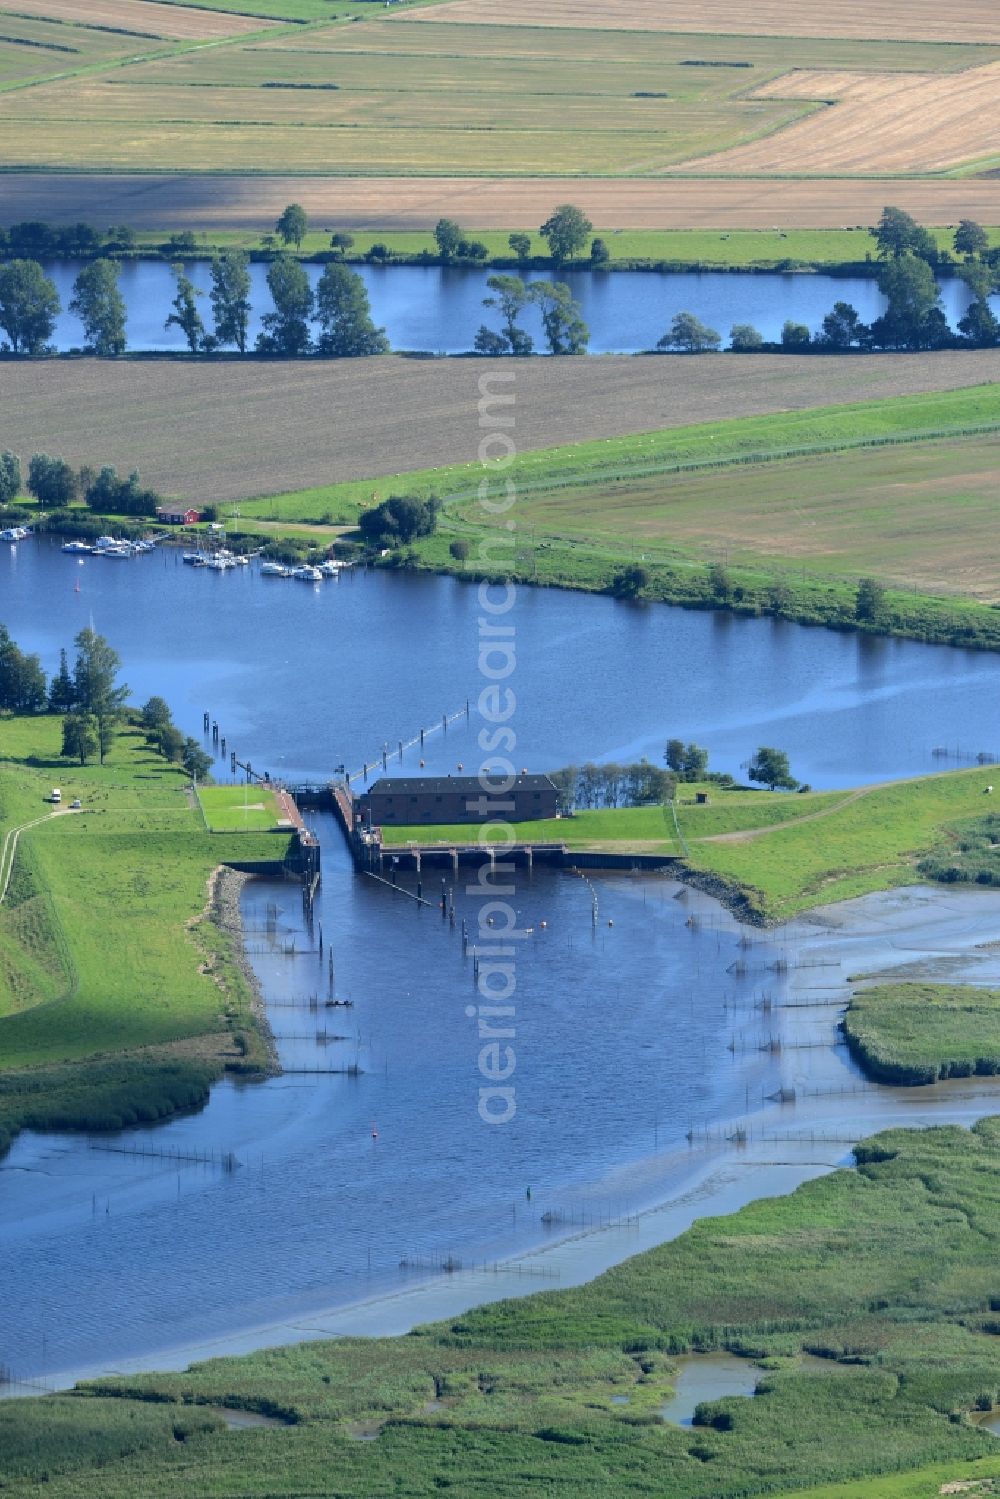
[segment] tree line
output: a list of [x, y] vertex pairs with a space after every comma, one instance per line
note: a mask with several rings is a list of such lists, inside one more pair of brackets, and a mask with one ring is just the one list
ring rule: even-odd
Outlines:
[[25, 490], [47, 509], [62, 509], [82, 498], [90, 510], [97, 513], [139, 517], [153, 516], [163, 499], [157, 492], [142, 485], [138, 471], [134, 471], [124, 478], [119, 476], [114, 466], [106, 465], [97, 470], [85, 464], [76, 470], [64, 459], [41, 453], [31, 455], [25, 479], [19, 457], [10, 451], [0, 452], [0, 508], [8, 506]]
[[[710, 783], [729, 789], [737, 784], [730, 773], [708, 771], [709, 752], [702, 746], [672, 737], [666, 744], [664, 754], [665, 770], [645, 759], [624, 764], [588, 762], [581, 766], [568, 766], [549, 773], [557, 789], [560, 810], [566, 812], [655, 805], [675, 801], [680, 783]], [[792, 777], [787, 754], [775, 747], [761, 746], [746, 765], [749, 779], [772, 790], [807, 791], [809, 787]]]
[[[91, 628], [82, 629], [74, 639], [75, 654], [72, 669], [66, 649], [61, 650], [59, 669], [48, 682], [38, 654], [22, 652], [4, 625], [0, 624], [0, 712], [20, 715], [59, 714], [62, 720], [62, 755], [84, 765], [97, 755], [102, 765], [127, 714], [128, 686], [118, 680], [121, 662], [119, 656], [106, 639]], [[193, 738], [186, 737], [174, 726], [167, 703], [160, 697], [151, 697], [134, 720], [145, 730], [146, 742], [171, 763], [182, 764], [189, 776], [202, 778], [210, 772], [212, 761]]]
[[[273, 306], [263, 317], [255, 348], [258, 353], [288, 356], [314, 352], [329, 357], [358, 357], [388, 352], [386, 333], [372, 323], [367, 292], [361, 277], [342, 264], [327, 265], [314, 292], [304, 267], [286, 255], [271, 263], [266, 278]], [[242, 355], [248, 351], [251, 302], [249, 258], [244, 251], [228, 251], [211, 260], [209, 298], [214, 326], [209, 331], [198, 304], [205, 291], [195, 285], [179, 264], [174, 267], [176, 290], [165, 326], [179, 328], [191, 353], [212, 353], [233, 347]], [[1, 349], [14, 355], [37, 356], [51, 352], [51, 342], [62, 307], [56, 286], [36, 260], [14, 259], [0, 267], [0, 330], [7, 338]], [[120, 262], [102, 256], [84, 267], [75, 280], [68, 311], [81, 321], [84, 351], [102, 357], [114, 357], [125, 353], [127, 309], [119, 287]], [[318, 337], [313, 338], [312, 322], [318, 323]]]
[[[942, 307], [935, 269], [954, 262], [951, 253], [941, 250], [932, 234], [902, 209], [886, 206], [878, 223], [871, 231], [877, 248], [879, 289], [888, 303], [883, 315], [866, 325], [852, 304], [837, 300], [814, 337], [807, 326], [790, 319], [785, 321], [779, 343], [768, 343], [753, 325], [739, 322], [731, 327], [729, 348], [735, 352], [846, 352], [852, 350], [928, 350], [960, 346], [993, 347], [1000, 343], [1000, 324], [988, 302], [1000, 285], [1000, 248], [991, 248], [986, 230], [973, 220], [963, 219], [953, 234], [953, 251], [960, 259], [956, 270], [973, 298], [955, 333], [950, 329]], [[679, 312], [656, 346], [659, 351], [690, 353], [716, 352], [722, 346], [722, 336], [689, 312]]]

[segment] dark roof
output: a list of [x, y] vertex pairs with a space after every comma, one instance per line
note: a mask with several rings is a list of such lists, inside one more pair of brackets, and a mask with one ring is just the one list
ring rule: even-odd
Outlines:
[[[505, 778], [500, 775], [481, 781], [480, 776], [458, 775], [429, 777], [421, 776], [392, 778], [382, 777], [365, 790], [382, 795], [391, 795], [440, 793], [446, 791], [469, 795], [486, 794], [498, 794], [501, 787], [505, 787]], [[513, 789], [536, 791], [552, 791], [556, 789], [550, 777], [543, 774], [518, 774]]]
[[165, 505], [157, 507], [157, 515], [185, 515], [191, 513], [200, 514], [199, 507], [194, 505], [172, 504], [174, 505]]

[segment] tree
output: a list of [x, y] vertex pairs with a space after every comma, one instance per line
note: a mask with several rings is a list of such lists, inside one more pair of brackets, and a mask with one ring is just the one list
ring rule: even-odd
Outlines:
[[100, 759], [103, 764], [113, 736], [114, 729], [121, 717], [128, 694], [128, 687], [116, 681], [121, 659], [106, 640], [88, 627], [81, 631], [74, 640], [77, 650], [74, 675], [74, 693], [76, 712], [81, 715], [92, 717], [96, 727]]
[[0, 710], [20, 714], [32, 714], [44, 712], [47, 706], [46, 680], [38, 655], [25, 655], [11, 638], [6, 628], [0, 624]]
[[680, 312], [674, 317], [669, 330], [657, 341], [656, 350], [665, 351], [671, 349], [690, 354], [715, 351], [720, 347], [721, 337], [716, 331], [708, 327], [690, 312]]
[[76, 496], [78, 487], [76, 475], [70, 465], [61, 458], [53, 458], [45, 454], [33, 454], [29, 463], [27, 489], [44, 507], [59, 508], [69, 505]]
[[285, 355], [302, 355], [310, 349], [309, 320], [312, 314], [314, 299], [306, 272], [298, 262], [282, 257], [270, 266], [267, 275], [267, 282], [274, 304], [274, 310], [262, 317], [263, 332], [257, 338], [257, 348], [262, 352]]
[[35, 260], [18, 259], [0, 267], [0, 327], [8, 341], [5, 347], [15, 354], [38, 355], [45, 351], [52, 336], [61, 307], [55, 286]]
[[493, 274], [487, 280], [487, 286], [492, 294], [484, 299], [484, 306], [498, 309], [503, 321], [503, 332], [498, 336], [483, 326], [477, 336], [476, 348], [479, 352], [503, 354], [528, 355], [533, 351], [533, 339], [518, 324], [518, 320], [527, 305], [533, 300], [532, 291], [522, 278], [505, 274]]
[[750, 762], [748, 773], [750, 780], [767, 785], [772, 792], [777, 789], [795, 790], [799, 783], [790, 773], [789, 759], [786, 753], [775, 748], [765, 746], [758, 749]]
[[322, 331], [317, 345], [320, 353], [336, 357], [361, 357], [387, 353], [390, 345], [383, 328], [376, 328], [371, 318], [368, 294], [361, 276], [340, 264], [327, 264], [316, 289], [316, 315]]
[[142, 487], [138, 472], [134, 471], [125, 479], [120, 479], [114, 466], [104, 466], [96, 476], [91, 474], [84, 496], [88, 508], [97, 512], [136, 516], [151, 516], [155, 514], [159, 500], [156, 492]]
[[989, 249], [989, 235], [977, 222], [970, 219], [962, 219], [954, 235], [953, 244], [955, 251], [968, 259], [984, 256]]
[[455, 539], [449, 545], [449, 554], [455, 561], [464, 562], [467, 560], [470, 554], [470, 545], [468, 541], [464, 539]]
[[486, 244], [480, 241], [462, 239], [458, 245], [457, 252], [460, 257], [482, 262], [489, 258], [489, 250]]
[[594, 226], [581, 209], [571, 204], [564, 204], [557, 207], [540, 228], [540, 234], [547, 240], [551, 257], [555, 265], [560, 265], [577, 254], [584, 246]]
[[671, 738], [666, 743], [664, 755], [664, 759], [668, 769], [677, 775], [683, 770], [684, 742], [678, 738]]
[[0, 454], [0, 506], [6, 506], [12, 503], [20, 493], [22, 481], [20, 461], [15, 453], [3, 450]]
[[129, 226], [124, 224], [109, 227], [106, 238], [108, 248], [121, 252], [127, 252], [135, 249], [137, 242], [137, 232]]
[[61, 649], [60, 654], [60, 666], [58, 672], [51, 680], [48, 697], [48, 708], [51, 713], [65, 714], [71, 711], [74, 705], [75, 695], [72, 677], [69, 670], [66, 649]]
[[848, 349], [860, 342], [866, 330], [856, 309], [851, 304], [838, 300], [831, 311], [824, 317], [820, 334], [817, 341], [826, 347], [839, 350]]
[[764, 340], [762, 335], [758, 329], [752, 325], [745, 323], [732, 325], [730, 332], [730, 347], [733, 352], [757, 352], [763, 348]]
[[103, 358], [122, 354], [126, 346], [126, 307], [118, 286], [119, 267], [117, 262], [102, 258], [86, 266], [76, 278], [69, 310], [83, 322], [85, 344], [89, 351]]
[[703, 778], [708, 768], [709, 756], [708, 750], [692, 742], [684, 747], [681, 763], [681, 773], [686, 780], [693, 781]]
[[342, 256], [354, 246], [355, 240], [353, 234], [343, 231], [337, 231], [332, 234], [330, 238], [330, 248]]
[[987, 300], [976, 299], [970, 306], [958, 324], [958, 331], [976, 347], [995, 347], [1000, 341], [1000, 325]]
[[217, 343], [223, 346], [235, 345], [241, 354], [246, 352], [250, 311], [251, 281], [248, 256], [240, 250], [232, 250], [213, 258], [211, 268], [212, 284], [210, 294], [214, 323], [214, 336]]
[[[885, 264], [879, 272], [879, 286], [888, 303], [886, 312], [871, 325], [871, 339], [878, 347], [894, 349], [918, 349], [938, 346], [942, 338], [940, 296], [933, 272], [925, 260], [906, 252]], [[943, 334], [947, 336], [947, 324]]]
[[184, 335], [190, 353], [196, 353], [202, 348], [205, 338], [205, 327], [197, 306], [197, 298], [203, 295], [183, 272], [180, 265], [173, 267], [177, 282], [177, 291], [172, 306], [173, 310], [166, 319], [163, 327], [177, 326]]
[[617, 598], [637, 598], [650, 583], [650, 575], [648, 569], [639, 564], [632, 564], [616, 572], [611, 581], [611, 591]]
[[185, 772], [194, 780], [204, 780], [209, 776], [212, 766], [212, 759], [199, 745], [193, 738], [189, 737], [185, 740], [182, 755], [182, 761]]
[[715, 599], [720, 602], [728, 602], [732, 589], [732, 581], [730, 573], [724, 564], [717, 562], [710, 565], [708, 572], [708, 580], [711, 591]]
[[459, 247], [464, 238], [462, 229], [456, 221], [446, 218], [440, 218], [434, 229], [434, 236], [441, 259], [446, 262], [452, 260], [459, 251]]
[[531, 258], [531, 238], [529, 234], [521, 232], [516, 232], [509, 235], [508, 244], [512, 252], [520, 262], [524, 262]]
[[609, 249], [605, 240], [599, 237], [595, 237], [592, 242], [590, 256], [592, 267], [603, 267], [608, 265], [611, 258]]
[[579, 307], [573, 298], [568, 286], [560, 282], [537, 281], [529, 286], [529, 298], [538, 305], [550, 353], [554, 355], [579, 355], [585, 353], [590, 338], [589, 329], [580, 316]]
[[782, 327], [781, 340], [783, 348], [797, 350], [807, 347], [811, 341], [810, 331], [807, 325], [790, 320], [786, 320]]
[[98, 743], [93, 721], [88, 715], [73, 712], [66, 715], [63, 720], [62, 729], [62, 753], [65, 757], [77, 759], [82, 767], [98, 750]]
[[871, 231], [878, 247], [877, 253], [880, 259], [898, 259], [904, 255], [913, 254], [931, 264], [937, 263], [939, 253], [936, 241], [932, 235], [903, 210], [893, 207], [885, 207], [877, 226]]
[[419, 537], [431, 534], [436, 526], [438, 504], [435, 499], [423, 500], [413, 496], [390, 496], [385, 502], [362, 512], [359, 521], [359, 529], [365, 542], [371, 545], [393, 545], [406, 544]]
[[867, 577], [860, 580], [856, 591], [855, 602], [855, 617], [859, 621], [877, 624], [884, 620], [886, 613], [886, 590], [884, 585], [875, 578]]
[[182, 761], [185, 750], [186, 742], [185, 736], [171, 721], [162, 726], [151, 736], [160, 754], [170, 763], [178, 763]]
[[153, 695], [149, 698], [140, 711], [142, 724], [147, 733], [154, 734], [173, 722], [170, 709], [166, 701], [160, 696]]
[[275, 227], [275, 231], [285, 245], [294, 244], [298, 249], [308, 229], [308, 217], [302, 205], [292, 203], [286, 207], [277, 221]]

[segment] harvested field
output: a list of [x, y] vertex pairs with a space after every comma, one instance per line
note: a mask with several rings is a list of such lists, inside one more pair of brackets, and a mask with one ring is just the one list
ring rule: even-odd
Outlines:
[[768, 173], [930, 172], [946, 170], [962, 163], [997, 155], [999, 146], [995, 124], [1000, 100], [1000, 64], [994, 64], [947, 76], [832, 73], [803, 70], [761, 86], [754, 96], [773, 99], [838, 101], [774, 135], [724, 152], [711, 159], [697, 159], [685, 164], [689, 168], [730, 172], [736, 170]]
[[[675, 474], [526, 494], [521, 501], [521, 522], [541, 534], [635, 540], [652, 557], [660, 546], [685, 548], [714, 561], [724, 557], [733, 565], [763, 558], [807, 564], [810, 572], [850, 577], [871, 573], [889, 583], [993, 602], [1000, 594], [1000, 569], [995, 548], [996, 496], [1000, 482], [1000, 436], [969, 436], [964, 438], [816, 455], [697, 474]], [[1000, 421], [1000, 390], [995, 405]]]
[[[603, 0], [508, 0], [503, 11], [505, 24], [539, 27], [588, 27], [611, 29], [792, 36], [985, 42], [1000, 42], [1000, 14], [994, 0], [958, 0], [945, 7], [936, 0], [789, 0], [756, 0], [752, 7], [741, 0], [630, 0], [626, 3]], [[497, 19], [494, 0], [448, 0], [423, 14], [419, 20], [486, 24]]]
[[876, 223], [885, 203], [897, 204], [926, 224], [950, 225], [967, 216], [989, 225], [1000, 225], [1000, 179], [826, 181], [810, 179], [783, 182], [777, 194], [767, 179], [586, 180], [556, 177], [507, 181], [478, 177], [409, 178], [376, 176], [360, 179], [274, 175], [201, 175], [17, 173], [0, 173], [0, 224], [39, 218], [58, 224], [91, 221], [126, 222], [140, 230], [235, 229], [268, 233], [287, 202], [300, 201], [313, 219], [328, 228], [387, 230], [431, 229], [441, 215], [453, 216], [470, 229], [521, 229], [541, 223], [556, 203], [569, 200], [580, 204], [599, 228], [832, 228]]
[[[160, 4], [155, 0], [17, 0], [10, 8], [18, 15], [35, 15], [49, 19], [109, 28], [141, 35], [181, 40], [195, 40], [232, 36], [260, 30], [270, 23], [260, 19], [169, 4]], [[4, 19], [4, 11], [0, 10], [0, 20]]]
[[[512, 362], [458, 360], [427, 362], [396, 358], [306, 363], [123, 361], [82, 360], [0, 364], [0, 446], [26, 455], [42, 449], [76, 463], [98, 461], [139, 469], [145, 480], [171, 495], [200, 500], [227, 500], [475, 460], [481, 435], [477, 405], [483, 376], [515, 376], [517, 444], [522, 451], [730, 417], [1000, 381], [1000, 351], [864, 357], [727, 356], [715, 358], [610, 357]], [[492, 389], [508, 389], [498, 378]]]

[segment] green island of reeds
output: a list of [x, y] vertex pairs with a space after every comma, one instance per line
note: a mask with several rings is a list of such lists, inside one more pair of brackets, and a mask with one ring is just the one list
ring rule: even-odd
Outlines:
[[[222, 1070], [259, 1071], [270, 1065], [232, 923], [220, 909], [213, 872], [229, 861], [281, 860], [289, 843], [283, 832], [210, 832], [179, 768], [168, 764], [146, 744], [142, 730], [130, 724], [118, 735], [105, 764], [81, 767], [61, 757], [59, 718], [0, 719], [0, 891], [11, 874], [0, 908], [0, 1152], [20, 1128], [111, 1127], [157, 1118], [202, 1101]], [[11, 861], [5, 836], [16, 828], [24, 828]], [[63, 792], [60, 813], [46, 800], [55, 786]], [[83, 803], [80, 812], [68, 811], [75, 797]], [[229, 825], [241, 828], [242, 808]]]
[[[73, 1499], [99, 1490], [108, 1499], [165, 1499], [181, 1490], [211, 1496], [428, 1496], [445, 1490], [466, 1499], [591, 1494], [725, 1499], [802, 1490], [889, 1499], [932, 1499], [945, 1483], [1000, 1478], [996, 1440], [974, 1422], [1000, 1399], [1000, 1294], [996, 1272], [1000, 1213], [1000, 1119], [967, 1130], [887, 1131], [856, 1147], [857, 1169], [840, 1169], [781, 1198], [759, 1200], [730, 1217], [702, 1219], [679, 1238], [611, 1269], [588, 1285], [490, 1305], [400, 1338], [317, 1342], [198, 1364], [183, 1373], [109, 1379], [65, 1395], [0, 1405], [0, 1470], [5, 1492], [23, 1499]], [[690, 1429], [672, 1425], [661, 1416], [681, 1354], [721, 1349], [755, 1360], [761, 1380], [755, 1397], [726, 1397], [701, 1406]], [[255, 1410], [288, 1423], [282, 1428], [227, 1432], [215, 1408]]]
[[879, 984], [857, 991], [843, 1020], [843, 1030], [852, 1052], [869, 1075], [886, 1084], [926, 1085], [948, 1078], [1000, 1073], [1000, 992], [970, 985], [905, 982]]

